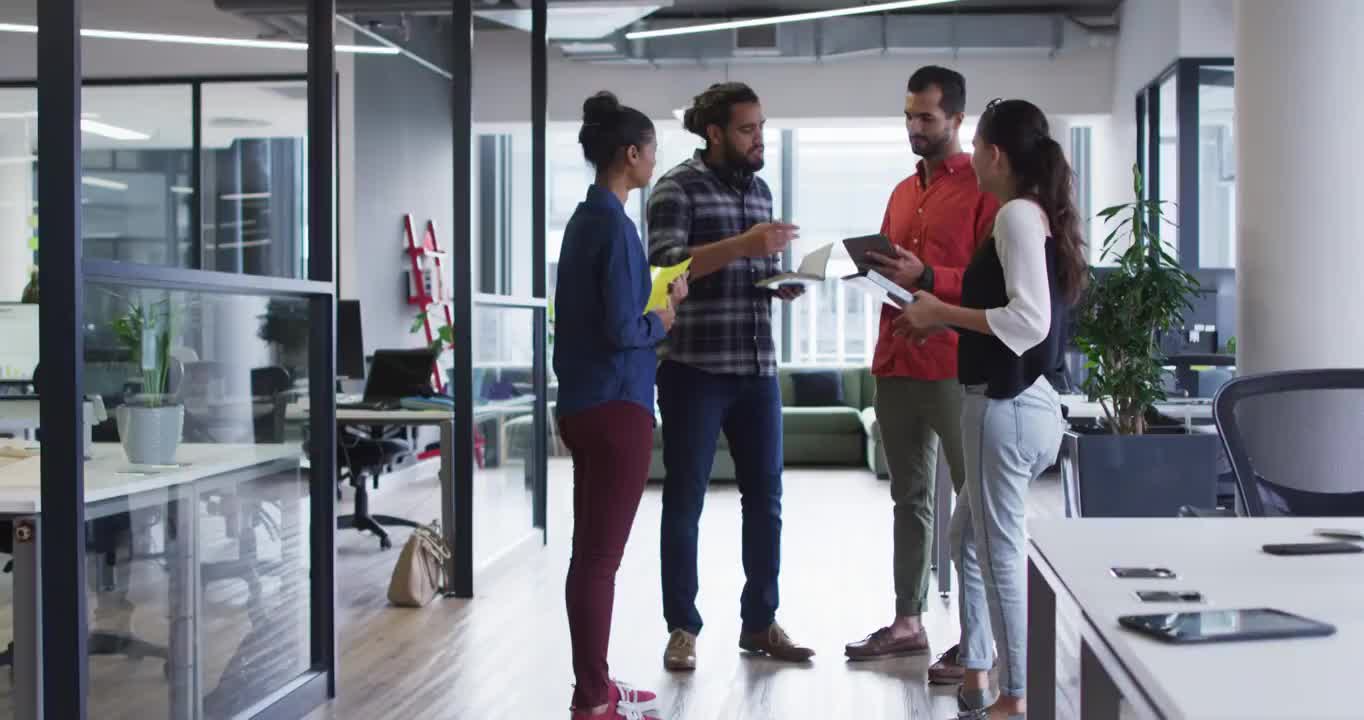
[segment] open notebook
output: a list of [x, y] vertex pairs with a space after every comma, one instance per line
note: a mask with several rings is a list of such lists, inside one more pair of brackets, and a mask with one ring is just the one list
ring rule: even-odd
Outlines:
[[763, 279], [755, 283], [757, 287], [769, 289], [773, 289], [783, 285], [796, 284], [816, 284], [823, 283], [826, 279], [826, 271], [833, 247], [833, 242], [823, 246], [808, 254], [801, 262], [796, 271], [783, 273]]

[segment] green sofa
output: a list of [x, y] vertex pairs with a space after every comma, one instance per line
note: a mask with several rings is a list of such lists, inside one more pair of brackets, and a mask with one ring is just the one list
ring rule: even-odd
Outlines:
[[[868, 368], [782, 367], [778, 372], [783, 404], [783, 434], [784, 464], [789, 467], [865, 467], [885, 476], [885, 464], [873, 407], [876, 384]], [[841, 375], [844, 405], [827, 407], [797, 407], [792, 376], [797, 373], [835, 372]], [[735, 480], [735, 468], [723, 432], [717, 446], [711, 476], [713, 480]], [[662, 420], [658, 417], [650, 469], [650, 480], [661, 480], [665, 474], [663, 462]]]
[[[789, 467], [860, 467], [870, 469], [883, 478], [888, 474], [874, 409], [875, 381], [868, 368], [782, 367], [778, 372], [783, 403], [784, 447], [784, 464]], [[792, 375], [810, 372], [836, 372], [841, 376], [844, 405], [830, 407], [797, 407]], [[523, 457], [528, 453], [531, 419], [528, 415], [509, 420], [506, 427], [509, 458]], [[735, 480], [735, 469], [724, 433], [719, 436], [711, 477], [715, 480], [730, 481]], [[665, 474], [663, 462], [662, 419], [657, 415], [649, 476], [651, 480], [662, 480]], [[563, 446], [555, 441], [556, 432], [551, 418], [550, 455], [563, 455]], [[554, 406], [551, 401], [550, 412], [552, 419]]]

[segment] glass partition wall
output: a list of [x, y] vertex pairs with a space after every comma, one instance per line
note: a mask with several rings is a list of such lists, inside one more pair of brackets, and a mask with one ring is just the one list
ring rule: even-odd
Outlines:
[[1161, 347], [1171, 358], [1177, 390], [1208, 398], [1233, 372], [1236, 325], [1236, 279], [1234, 68], [1230, 58], [1185, 58], [1176, 61], [1136, 95], [1138, 128], [1137, 157], [1146, 179], [1147, 198], [1163, 201], [1167, 221], [1160, 226], [1162, 245], [1199, 279], [1201, 288], [1184, 320], [1184, 327], [1161, 338]]
[[[64, 0], [42, 0], [28, 17], [5, 17], [4, 43], [29, 42], [36, 54], [29, 79], [0, 86], [0, 321], [7, 331], [0, 369], [0, 428], [7, 451], [0, 465], [0, 522], [15, 562], [0, 588], [10, 621], [0, 631], [14, 639], [4, 657], [14, 681], [0, 685], [0, 718], [299, 718], [334, 694], [334, 226], [335, 74], [332, 3], [311, 0], [297, 30], [308, 45], [253, 49], [121, 37], [81, 38], [80, 28], [167, 30], [161, 17], [121, 17], [126, 9]], [[214, 9], [192, 16], [200, 35], [255, 37], [243, 20]], [[251, 69], [239, 78], [164, 77], [167, 69]], [[28, 303], [39, 309], [31, 340], [19, 336]], [[26, 21], [42, 27], [42, 33], [13, 35]]]
[[1234, 269], [1235, 247], [1235, 221], [1234, 71], [1231, 59], [1180, 59], [1138, 93], [1136, 105], [1138, 126], [1137, 159], [1146, 179], [1147, 198], [1168, 202], [1164, 212], [1171, 222], [1161, 226], [1162, 241], [1187, 269]]

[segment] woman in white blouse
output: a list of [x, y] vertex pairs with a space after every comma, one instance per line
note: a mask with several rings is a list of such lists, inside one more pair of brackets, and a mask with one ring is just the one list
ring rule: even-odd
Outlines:
[[[963, 278], [962, 306], [950, 305], [922, 291], [896, 321], [896, 333], [919, 338], [950, 329], [959, 332], [959, 377], [966, 390], [962, 421], [968, 479], [951, 522], [953, 552], [960, 576], [961, 662], [968, 670], [958, 697], [964, 718], [988, 719], [1021, 717], [1025, 714], [1026, 622], [1025, 520], [1028, 485], [1056, 460], [1064, 427], [1058, 395], [1050, 382], [1062, 372], [1067, 313], [1089, 277], [1085, 249], [1072, 196], [1071, 171], [1042, 111], [1024, 100], [992, 101], [978, 123], [972, 163], [981, 188], [997, 196], [1001, 203], [991, 238], [982, 244]], [[999, 696], [990, 691], [989, 672], [998, 655]]]

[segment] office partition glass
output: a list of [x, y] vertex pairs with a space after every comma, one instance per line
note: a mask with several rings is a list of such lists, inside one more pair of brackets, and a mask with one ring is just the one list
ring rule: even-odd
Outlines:
[[1235, 195], [1236, 173], [1234, 71], [1230, 66], [1203, 66], [1198, 69], [1199, 187], [1199, 266], [1206, 268], [1235, 268], [1236, 244], [1236, 216]]
[[1182, 217], [1179, 204], [1180, 175], [1178, 162], [1181, 139], [1179, 135], [1177, 75], [1172, 75], [1160, 83], [1158, 92], [1159, 132], [1157, 141], [1158, 173], [1158, 196], [1152, 199], [1163, 201], [1162, 211], [1169, 222], [1161, 224], [1159, 231], [1162, 245], [1172, 256], [1179, 257], [1179, 227]]
[[307, 299], [302, 297], [176, 292], [99, 283], [87, 287], [84, 373], [87, 393], [100, 398], [109, 418], [95, 424], [85, 481], [96, 496], [87, 506], [88, 603], [92, 614], [89, 658], [91, 715], [102, 718], [207, 718], [240, 716], [305, 673], [311, 665], [310, 550], [310, 489], [304, 462], [309, 426], [308, 367], [295, 359], [308, 356]]
[[[35, 484], [41, 478], [42, 458], [34, 449], [40, 405], [34, 395], [33, 379], [38, 363], [38, 253], [38, 93], [33, 87], [0, 87], [0, 483], [7, 487], [27, 481]], [[0, 621], [0, 717], [17, 717], [31, 707], [22, 697], [33, 698], [38, 669], [31, 659], [17, 664], [14, 648], [33, 648], [39, 629], [27, 621], [41, 606], [41, 585], [37, 583], [40, 556], [34, 546], [34, 513], [15, 514], [16, 507], [7, 507], [0, 515]], [[0, 33], [5, 59], [18, 66], [4, 68], [5, 73], [34, 71], [38, 48], [30, 34]], [[0, 6], [0, 25], [34, 25], [37, 0], [20, 0]]]
[[204, 269], [286, 277], [304, 277], [307, 261], [306, 210], [306, 122], [307, 116], [306, 83], [301, 81], [205, 83], [200, 89], [202, 214], [198, 231], [200, 261]]
[[[35, 717], [39, 698], [47, 718], [175, 718], [297, 716], [311, 711], [334, 686], [333, 564], [334, 438], [332, 347], [333, 108], [330, 12], [317, 27], [296, 16], [277, 30], [299, 41], [319, 30], [319, 63], [309, 64], [305, 45], [260, 44], [253, 23], [212, 7], [191, 17], [111, 4], [44, 0], [38, 45], [45, 61], [34, 67], [43, 111], [44, 152], [27, 152], [44, 164], [36, 246], [43, 275], [41, 406], [43, 466], [35, 475], [31, 459], [0, 452], [0, 482], [9, 482], [8, 501], [29, 493], [30, 511], [2, 531], [14, 541], [11, 589], [14, 644], [3, 657], [14, 671], [14, 717]], [[204, 91], [206, 85], [231, 85], [228, 74], [250, 75], [258, 87], [282, 86], [292, 107], [305, 109], [286, 136], [294, 155], [240, 151], [234, 174], [215, 172], [214, 203], [270, 193], [294, 209], [290, 228], [237, 239], [241, 248], [289, 245], [284, 262], [258, 261], [241, 252], [232, 265], [204, 254], [203, 218], [214, 215], [203, 188], [214, 161], [207, 145], [219, 129], [255, 141], [265, 134], [251, 119], [267, 109], [263, 98]], [[237, 210], [239, 229], [282, 221], [273, 205], [262, 211]], [[178, 37], [81, 36], [80, 27], [179, 33]], [[253, 163], [270, 183], [222, 185], [220, 176], [250, 180]], [[23, 133], [0, 122], [0, 150]], [[312, 86], [296, 82], [305, 67], [316, 71]], [[35, 556], [41, 560], [43, 593], [39, 607]], [[325, 150], [319, 154], [298, 147], [304, 136]], [[322, 189], [302, 181], [309, 174], [327, 179]], [[0, 176], [4, 200], [15, 177]], [[19, 96], [0, 88], [0, 106]], [[206, 46], [195, 35], [228, 38]], [[12, 234], [0, 220], [0, 244]]]
[[[874, 352], [880, 308], [879, 300], [838, 278], [857, 272], [840, 241], [846, 238], [880, 232], [887, 203], [896, 185], [915, 172], [916, 157], [912, 153], [903, 123], [888, 121], [854, 126], [799, 127], [794, 134], [794, 177], [792, 221], [801, 227], [801, 237], [792, 246], [792, 264], [797, 266], [806, 255], [831, 242], [835, 247], [826, 274], [828, 279], [804, 298], [784, 308], [791, 316], [791, 364], [816, 365], [870, 364]], [[971, 128], [963, 128], [961, 136], [970, 138]]]
[[[38, 228], [37, 215], [38, 97], [32, 87], [0, 87], [0, 486], [40, 482], [42, 461], [34, 443], [40, 409], [32, 384], [39, 359], [39, 317], [37, 268]], [[16, 649], [31, 650], [39, 636], [37, 627], [31, 621], [41, 608], [42, 592], [35, 539], [35, 514], [11, 506], [0, 511], [0, 576], [0, 682], [0, 718], [17, 717], [30, 710], [40, 688], [31, 655], [16, 663]], [[6, 57], [31, 67], [36, 64], [36, 44], [30, 35], [0, 34], [0, 43], [6, 43]], [[37, 0], [19, 0], [0, 9], [0, 24], [33, 24]]]
[[[474, 310], [474, 342], [473, 373], [475, 430], [474, 519], [474, 566], [482, 567], [528, 539], [537, 539], [534, 520], [538, 446], [548, 440], [534, 432], [535, 414], [542, 411], [549, 399], [537, 396], [534, 382], [535, 316], [539, 309], [476, 302]], [[558, 386], [550, 385], [551, 398]]]
[[82, 94], [82, 200], [85, 258], [179, 267], [193, 267], [190, 223], [195, 199], [192, 179], [194, 136], [193, 90], [189, 84], [85, 87]]

